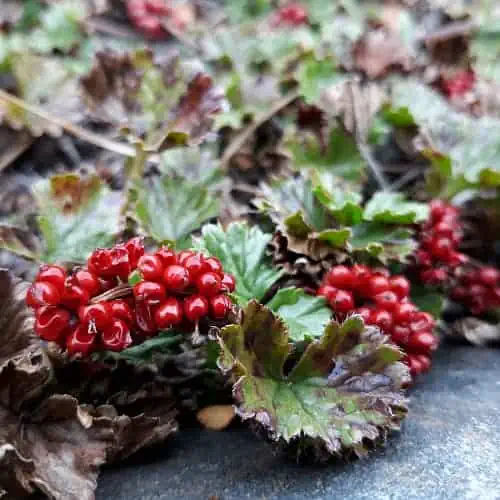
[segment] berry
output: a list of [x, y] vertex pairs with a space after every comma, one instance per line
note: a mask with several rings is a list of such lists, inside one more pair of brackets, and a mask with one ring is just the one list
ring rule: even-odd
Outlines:
[[156, 255], [160, 258], [162, 262], [164, 267], [167, 267], [171, 265], [177, 264], [177, 256], [175, 252], [171, 249], [168, 247], [162, 247], [157, 251], [155, 255]]
[[333, 287], [329, 285], [322, 285], [317, 291], [317, 295], [323, 297], [329, 302], [331, 301], [338, 290], [338, 289]]
[[90, 299], [90, 295], [88, 291], [79, 286], [67, 281], [65, 289], [62, 298], [61, 303], [66, 307], [72, 310], [78, 310], [82, 306], [86, 305]]
[[144, 4], [147, 11], [153, 14], [156, 14], [162, 16], [167, 16], [171, 13], [171, 9], [166, 4], [164, 0], [145, 0]]
[[[217, 258], [213, 257], [208, 257], [210, 258], [205, 258], [205, 263], [207, 270], [208, 270], [217, 274], [222, 275], [223, 275], [223, 269], [221, 264], [219, 260]], [[234, 278], [230, 275], [228, 275], [224, 274], [224, 276], [230, 276], [234, 283]]]
[[79, 307], [78, 314], [79, 318], [82, 324], [88, 327], [88, 331], [95, 332], [95, 330], [102, 330], [110, 324], [112, 320], [112, 312], [110, 304], [106, 302], [102, 302], [98, 303]]
[[221, 282], [221, 289], [230, 293], [234, 291], [236, 286], [236, 281], [233, 275], [227, 273], [223, 273], [222, 279]]
[[475, 73], [471, 70], [463, 70], [454, 75], [452, 78], [442, 80], [441, 85], [444, 92], [449, 98], [453, 98], [460, 97], [471, 90], [474, 86], [476, 81]]
[[61, 300], [61, 296], [57, 288], [54, 284], [43, 281], [33, 283], [29, 289], [26, 296], [26, 304], [35, 309], [44, 306], [50, 305], [54, 306], [59, 304]]
[[179, 300], [174, 298], [170, 297], [158, 307], [155, 313], [155, 320], [158, 327], [164, 329], [170, 327], [170, 326], [179, 324], [182, 320], [183, 316], [182, 306]]
[[453, 243], [449, 238], [440, 237], [432, 240], [431, 245], [431, 249], [433, 254], [444, 261], [448, 259], [454, 247]]
[[129, 262], [131, 270], [136, 269], [139, 259], [145, 254], [144, 239], [141, 237], [135, 237], [126, 242], [124, 246], [128, 254]]
[[109, 304], [111, 311], [112, 318], [116, 318], [120, 319], [124, 321], [131, 327], [133, 326], [134, 322], [134, 318], [131, 307], [127, 303], [125, 300], [117, 299], [109, 302]]
[[154, 311], [151, 304], [150, 304], [140, 297], [136, 297], [135, 306], [135, 317], [136, 323], [140, 331], [138, 333], [143, 335], [150, 336], [157, 332], [157, 328], [154, 316]]
[[352, 295], [349, 291], [341, 290], [336, 290], [331, 296], [329, 301], [330, 305], [335, 312], [342, 313], [347, 313], [354, 308], [354, 300]]
[[66, 271], [63, 267], [55, 265], [43, 265], [40, 269], [34, 281], [41, 282], [45, 282], [53, 284], [57, 289], [59, 293], [63, 292], [67, 275], [66, 276]]
[[308, 23], [308, 15], [306, 10], [304, 6], [299, 3], [292, 2], [282, 7], [277, 11], [274, 19], [271, 23], [275, 26], [287, 25], [295, 27]]
[[386, 333], [389, 333], [392, 327], [393, 323], [393, 317], [390, 312], [383, 310], [374, 310], [371, 315], [369, 321], [370, 324], [378, 326], [380, 329]]
[[221, 290], [221, 281], [220, 277], [216, 274], [211, 272], [208, 272], [203, 274], [197, 279], [196, 284], [199, 293], [204, 296], [208, 297], [212, 297], [218, 294]]
[[194, 252], [189, 250], [185, 250], [183, 251], [182, 251], [178, 254], [177, 259], [178, 263], [183, 266], [186, 260], [190, 257], [194, 255]]
[[378, 275], [370, 277], [367, 283], [366, 293], [369, 297], [373, 297], [384, 292], [388, 291], [390, 286], [388, 278], [384, 276]]
[[160, 257], [155, 255], [143, 255], [139, 260], [137, 266], [142, 276], [145, 280], [154, 281], [161, 281], [163, 276], [164, 266]]
[[411, 335], [411, 331], [409, 327], [402, 325], [396, 324], [393, 328], [391, 334], [391, 339], [397, 344], [401, 346], [406, 346], [408, 342], [409, 336]]
[[356, 308], [355, 312], [360, 315], [363, 319], [364, 322], [367, 323], [372, 313], [372, 309], [368, 307], [361, 307], [357, 309]]
[[132, 344], [132, 339], [129, 327], [125, 321], [124, 321], [115, 317], [102, 333], [101, 338], [102, 343], [106, 349], [116, 352], [120, 352], [128, 347]]
[[176, 292], [180, 292], [184, 290], [189, 286], [190, 282], [190, 277], [188, 272], [183, 266], [179, 265], [170, 265], [165, 269], [163, 279], [164, 277], [164, 282], [168, 291]]
[[393, 317], [397, 323], [405, 323], [410, 321], [414, 314], [419, 309], [413, 304], [408, 302], [406, 303], [398, 304], [393, 311]]
[[407, 363], [409, 367], [410, 371], [410, 374], [415, 377], [416, 376], [422, 373], [423, 369], [422, 363], [421, 362], [418, 357], [414, 356], [408, 356]]
[[409, 338], [408, 343], [408, 347], [412, 350], [421, 353], [427, 353], [436, 348], [436, 340], [433, 334], [428, 332], [421, 332], [413, 333]]
[[87, 332], [83, 325], [79, 325], [66, 339], [66, 347], [69, 355], [72, 356], [77, 354], [81, 354], [84, 357], [88, 356], [94, 349], [96, 344], [96, 336], [92, 333]]
[[425, 372], [429, 371], [431, 365], [431, 361], [430, 358], [426, 355], [421, 354], [417, 354], [413, 356], [413, 357], [418, 360], [421, 366], [421, 372]]
[[202, 273], [208, 269], [207, 265], [206, 267], [204, 256], [200, 253], [195, 254], [190, 256], [184, 261], [183, 267], [188, 271], [191, 281], [194, 281]]
[[200, 319], [208, 314], [209, 305], [207, 300], [204, 296], [200, 295], [193, 295], [185, 299], [184, 304], [184, 313], [186, 317], [189, 321], [197, 323]]
[[35, 330], [39, 337], [47, 341], [59, 341], [63, 337], [70, 325], [71, 319], [70, 313], [63, 308], [51, 306], [44, 306], [37, 309], [35, 318]]
[[225, 295], [216, 295], [210, 299], [210, 306], [211, 316], [215, 319], [221, 319], [225, 318], [230, 311], [232, 305], [230, 299]]
[[151, 281], [142, 281], [134, 286], [133, 291], [135, 298], [143, 301], [150, 305], [158, 304], [165, 300], [166, 296], [166, 291], [164, 286], [160, 283], [155, 282]]
[[348, 289], [353, 287], [355, 283], [356, 278], [353, 272], [348, 267], [341, 265], [333, 267], [326, 275], [326, 280], [327, 284], [337, 288], [346, 288]]
[[[75, 272], [74, 276], [76, 284], [81, 288], [87, 291], [91, 297], [99, 294], [101, 290], [101, 285], [98, 277], [89, 271], [85, 269], [80, 269]], [[114, 286], [112, 284], [111, 288]]]
[[492, 287], [496, 286], [500, 279], [500, 272], [498, 269], [491, 267], [484, 267], [479, 270], [478, 275], [478, 281], [485, 286]]
[[125, 281], [127, 279], [131, 269], [130, 268], [129, 255], [127, 250], [124, 245], [118, 245], [110, 249], [96, 249], [91, 255], [88, 260], [88, 269], [94, 274], [105, 279], [118, 277]]
[[404, 276], [400, 275], [396, 275], [389, 278], [389, 284], [390, 290], [396, 294], [400, 299], [402, 299], [409, 296], [410, 288], [410, 284], [408, 280]]
[[377, 307], [381, 309], [386, 310], [391, 312], [395, 310], [399, 304], [399, 297], [393, 292], [389, 290], [381, 293], [374, 296], [374, 301]]

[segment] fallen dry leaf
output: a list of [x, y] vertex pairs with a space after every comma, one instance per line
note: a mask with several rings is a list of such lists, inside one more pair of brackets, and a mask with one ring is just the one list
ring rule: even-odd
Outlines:
[[204, 408], [197, 413], [197, 420], [207, 429], [220, 431], [228, 427], [234, 418], [235, 414], [234, 407], [231, 405], [215, 405], [211, 406], [208, 406]]

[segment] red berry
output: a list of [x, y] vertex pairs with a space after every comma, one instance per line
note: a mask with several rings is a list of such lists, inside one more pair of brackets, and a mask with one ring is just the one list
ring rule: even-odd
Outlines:
[[382, 310], [374, 310], [370, 316], [369, 323], [377, 326], [386, 333], [389, 333], [392, 327], [393, 323], [393, 316], [388, 311]]
[[155, 253], [162, 261], [164, 267], [167, 267], [174, 264], [177, 264], [177, 256], [175, 252], [173, 250], [168, 247], [162, 247]]
[[145, 280], [152, 281], [161, 281], [163, 277], [164, 267], [162, 261], [160, 257], [155, 255], [143, 255], [139, 260], [137, 266], [141, 274]]
[[177, 260], [180, 265], [184, 265], [184, 264], [187, 259], [188, 258], [194, 255], [194, 252], [189, 250], [184, 250], [179, 253], [177, 257]]
[[93, 274], [89, 271], [85, 269], [80, 269], [75, 272], [74, 277], [77, 285], [88, 292], [91, 298], [92, 297], [99, 294], [101, 290], [101, 285], [97, 276]]
[[135, 301], [135, 317], [137, 325], [139, 329], [139, 334], [144, 334], [150, 336], [157, 332], [157, 328], [154, 316], [154, 312], [153, 307], [142, 298], [138, 296]]
[[88, 268], [93, 274], [106, 279], [119, 277], [123, 280], [127, 280], [130, 269], [129, 255], [127, 249], [122, 245], [118, 245], [110, 249], [96, 249], [91, 255], [88, 260]]
[[367, 323], [372, 313], [372, 309], [368, 307], [360, 307], [354, 311], [362, 317], [364, 322]]
[[134, 323], [134, 318], [132, 310], [126, 301], [122, 299], [117, 299], [110, 302], [109, 303], [111, 311], [112, 318], [116, 318], [120, 319], [124, 321], [131, 327]]
[[330, 302], [338, 290], [338, 289], [333, 287], [329, 285], [323, 285], [318, 288], [316, 295], [319, 296], [323, 297], [329, 302]]
[[431, 361], [429, 357], [425, 355], [421, 354], [417, 354], [412, 356], [417, 359], [420, 363], [422, 368], [422, 372], [428, 372], [431, 366]]
[[331, 297], [329, 302], [331, 307], [335, 312], [342, 313], [347, 313], [351, 311], [354, 307], [354, 299], [351, 293], [345, 290], [337, 290]]
[[70, 325], [71, 317], [70, 313], [66, 310], [58, 307], [48, 306], [44, 306], [36, 310], [35, 330], [39, 337], [47, 341], [60, 341]]
[[384, 276], [378, 275], [370, 277], [367, 283], [366, 294], [370, 297], [374, 297], [379, 294], [389, 290], [389, 280]]
[[437, 344], [436, 339], [433, 334], [423, 331], [425, 332], [419, 332], [413, 333], [410, 337], [408, 341], [408, 347], [411, 351], [415, 351], [421, 353], [427, 353], [432, 350], [436, 348]]
[[393, 313], [394, 319], [397, 323], [404, 323], [409, 322], [412, 318], [414, 314], [419, 309], [413, 304], [408, 302], [406, 303], [398, 304], [394, 309]]
[[161, 16], [167, 16], [172, 12], [169, 6], [162, 0], [145, 0], [144, 4], [148, 12]]
[[421, 272], [420, 277], [423, 282], [427, 284], [433, 284], [437, 285], [447, 280], [448, 275], [445, 269], [428, 269]]
[[408, 280], [404, 276], [400, 275], [396, 275], [389, 278], [389, 282], [390, 290], [396, 294], [400, 299], [402, 299], [409, 296], [410, 290], [410, 284]]
[[441, 260], [446, 261], [450, 256], [454, 248], [454, 244], [450, 239], [442, 237], [438, 237], [432, 241], [431, 248], [432, 253]]
[[478, 274], [478, 278], [482, 284], [489, 287], [493, 287], [497, 285], [497, 284], [500, 279], [500, 271], [493, 267], [484, 267], [479, 270]]
[[345, 289], [345, 288], [350, 289], [355, 285], [355, 281], [356, 277], [352, 271], [347, 266], [339, 265], [334, 267], [327, 273], [326, 278], [326, 283], [334, 287]]
[[392, 327], [391, 336], [392, 341], [401, 346], [405, 346], [407, 343], [412, 330], [406, 326], [396, 325]]
[[458, 286], [452, 289], [450, 294], [451, 298], [459, 302], [463, 301], [468, 296], [468, 292], [467, 288], [460, 286]]
[[199, 293], [206, 297], [212, 297], [218, 294], [221, 290], [221, 281], [220, 277], [216, 274], [211, 272], [207, 272], [198, 277], [196, 284]]
[[66, 278], [66, 271], [63, 267], [55, 265], [43, 265], [40, 269], [34, 281], [41, 282], [47, 282], [53, 284], [61, 294], [63, 292]]
[[99, 278], [99, 282], [101, 290], [101, 293], [103, 293], [110, 290], [114, 288], [118, 285], [118, 283], [116, 279], [112, 278], [106, 280], [101, 278]]
[[226, 273], [224, 273], [222, 277], [221, 284], [221, 289], [224, 291], [229, 292], [229, 293], [234, 291], [236, 286], [236, 282], [234, 276], [230, 274]]
[[51, 283], [43, 281], [44, 282], [36, 282], [32, 284], [27, 293], [26, 298], [26, 304], [35, 309], [43, 306], [52, 305], [54, 306], [59, 304], [61, 300], [61, 296], [56, 286]]
[[223, 273], [223, 269], [222, 265], [218, 259], [214, 257], [209, 257], [205, 259], [205, 264], [208, 270], [217, 274], [222, 275]]
[[136, 284], [133, 289], [134, 297], [145, 302], [150, 305], [158, 304], [164, 301], [166, 297], [166, 291], [164, 286], [160, 283], [155, 282], [151, 281], [143, 281]]
[[415, 356], [408, 356], [407, 364], [408, 364], [410, 371], [410, 372], [413, 377], [417, 376], [421, 374], [423, 370], [423, 367], [419, 359]]
[[155, 40], [159, 40], [165, 37], [166, 33], [159, 19], [153, 15], [148, 15], [148, 14], [141, 17], [137, 17], [135, 20], [136, 27], [146, 36], [151, 39]]
[[184, 304], [184, 312], [187, 319], [192, 322], [197, 322], [203, 317], [207, 315], [209, 306], [207, 299], [201, 295], [192, 295], [185, 299]]
[[433, 200], [430, 205], [431, 215], [431, 216], [434, 221], [438, 221], [446, 214], [447, 210], [448, 204], [441, 200]]
[[88, 333], [83, 325], [79, 325], [67, 338], [66, 343], [66, 347], [69, 355], [82, 354], [84, 358], [89, 355], [93, 351], [96, 344], [96, 336], [92, 333]]
[[399, 303], [399, 299], [395, 292], [388, 290], [385, 292], [383, 292], [374, 296], [374, 302], [378, 308], [392, 312], [397, 307]]
[[225, 295], [216, 295], [210, 299], [210, 306], [211, 314], [214, 319], [221, 319], [225, 318], [231, 309], [231, 302], [229, 298]]
[[88, 291], [83, 288], [79, 286], [67, 281], [64, 292], [62, 296], [61, 303], [66, 307], [73, 310], [78, 310], [82, 306], [86, 305], [90, 299], [90, 295]]
[[144, 240], [142, 237], [134, 237], [125, 243], [125, 248], [128, 254], [129, 260], [130, 269], [132, 270], [136, 268], [139, 260], [145, 253]]
[[120, 319], [113, 319], [110, 325], [102, 332], [101, 337], [102, 343], [107, 350], [118, 352], [122, 351], [132, 344], [132, 339], [129, 327], [126, 322]]
[[418, 250], [415, 255], [417, 263], [422, 266], [430, 266], [432, 263], [432, 259], [430, 255], [427, 251], [423, 250]]
[[102, 330], [110, 324], [112, 320], [112, 312], [110, 304], [106, 302], [99, 302], [99, 303], [83, 306], [79, 308], [78, 313], [79, 318], [82, 324], [88, 326], [88, 331], [93, 332], [97, 330]]
[[128, 15], [133, 18], [134, 17], [141, 17], [147, 13], [146, 8], [146, 6], [144, 0], [127, 0], [126, 4], [127, 10]]
[[158, 328], [163, 329], [170, 327], [170, 326], [179, 324], [182, 321], [183, 315], [181, 303], [180, 301], [174, 298], [170, 297], [158, 307], [155, 313], [155, 320]]
[[190, 281], [195, 281], [198, 276], [202, 273], [208, 269], [206, 265], [204, 256], [200, 253], [195, 253], [197, 254], [192, 255], [185, 260], [183, 266], [188, 272], [190, 277]]
[[166, 286], [167, 290], [171, 291], [178, 292], [182, 291], [188, 287], [190, 283], [190, 277], [188, 272], [183, 266], [179, 265], [170, 265], [165, 269], [164, 274], [164, 282]]

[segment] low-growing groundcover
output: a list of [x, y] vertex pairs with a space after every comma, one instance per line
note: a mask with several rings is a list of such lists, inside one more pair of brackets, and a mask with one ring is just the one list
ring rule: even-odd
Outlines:
[[167, 439], [196, 420], [206, 428], [222, 430], [237, 418], [278, 451], [300, 463], [362, 458], [379, 445], [398, 446], [389, 434], [400, 429], [411, 405], [411, 387], [432, 368], [432, 355], [444, 335], [481, 345], [499, 343], [500, 278], [499, 257], [500, 204], [498, 66], [496, 13], [483, 2], [448, 7], [439, 1], [406, 8], [405, 4], [308, 0], [301, 2], [190, 2], [170, 0], [77, 1], [6, 0], [0, 18], [0, 497], [21, 498], [37, 493], [56, 499], [93, 499], [100, 468]]

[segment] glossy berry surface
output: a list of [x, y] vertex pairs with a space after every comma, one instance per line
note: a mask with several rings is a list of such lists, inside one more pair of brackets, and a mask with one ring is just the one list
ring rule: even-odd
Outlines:
[[[430, 368], [430, 354], [437, 346], [436, 338], [433, 334], [435, 322], [432, 316], [419, 310], [417, 306], [410, 301], [410, 283], [407, 278], [401, 275], [391, 276], [388, 270], [383, 268], [372, 268], [359, 264], [349, 267], [341, 265], [334, 267], [327, 272], [316, 294], [325, 298], [338, 319], [343, 320], [351, 314], [359, 314], [366, 324], [376, 326], [387, 335], [408, 354], [404, 361], [409, 365], [412, 375], [419, 375]], [[438, 212], [443, 213], [440, 206]]]
[[60, 266], [42, 266], [26, 296], [26, 302], [35, 311], [35, 330], [39, 337], [66, 349], [70, 356], [87, 356], [96, 351], [110, 351], [119, 352], [133, 345], [139, 344], [167, 329], [178, 328], [179, 332], [199, 331], [204, 328], [204, 334], [208, 333], [212, 321], [216, 320], [218, 326], [227, 319], [233, 305], [227, 294], [236, 289], [235, 276], [225, 273], [221, 262], [217, 259], [192, 250], [184, 250], [178, 253], [166, 246], [151, 252], [145, 252], [143, 238], [133, 238], [110, 248], [96, 249], [89, 258], [86, 267], [79, 267], [68, 270]]

